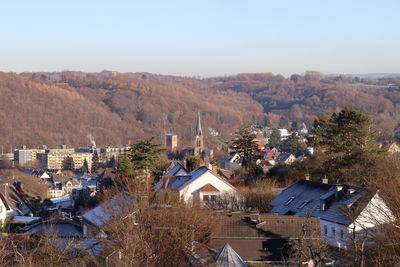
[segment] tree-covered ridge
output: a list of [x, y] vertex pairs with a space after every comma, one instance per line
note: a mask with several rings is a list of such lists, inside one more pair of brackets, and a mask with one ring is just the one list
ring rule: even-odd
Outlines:
[[[290, 128], [292, 121], [305, 122], [311, 127], [316, 116], [338, 112], [346, 106], [366, 113], [377, 128], [379, 136], [392, 137], [394, 129], [400, 120], [400, 104], [399, 78], [386, 78], [362, 80], [358, 78], [342, 77], [327, 77], [315, 72], [309, 72], [304, 75], [293, 75], [288, 78], [267, 73], [255, 74], [241, 74], [232, 76], [203, 79], [197, 78], [158, 75], [146, 73], [117, 73], [104, 71], [100, 73], [67, 72], [53, 73], [24, 73], [19, 75], [10, 73], [0, 73], [0, 141], [6, 150], [24, 144], [34, 147], [44, 144], [51, 146], [66, 144], [70, 146], [80, 146], [88, 144], [86, 137], [89, 132], [94, 136], [99, 146], [110, 145], [119, 145], [154, 136], [162, 144], [165, 134], [171, 132], [178, 134], [180, 147], [191, 146], [196, 113], [200, 111], [204, 125], [206, 146], [227, 144], [236, 129], [244, 122], [266, 124], [273, 127], [283, 127]], [[216, 129], [221, 135], [217, 137], [209, 134], [208, 127]]]
[[[196, 115], [199, 110], [205, 126], [215, 128], [223, 135], [229, 135], [242, 121], [262, 119], [262, 106], [245, 94], [233, 92], [214, 92], [206, 93], [198, 87], [147, 78], [143, 75], [120, 74], [116, 75], [105, 73], [97, 75], [92, 74], [64, 72], [66, 73], [28, 74], [20, 75], [8, 73], [0, 73], [0, 128], [1, 144], [7, 149], [25, 144], [30, 147], [36, 147], [43, 144], [53, 147], [60, 144], [71, 146], [80, 146], [89, 144], [86, 136], [90, 133], [94, 136], [99, 146], [120, 145], [153, 136], [162, 144], [166, 133], [173, 132], [179, 135], [179, 145], [183, 147], [191, 145]], [[205, 140], [211, 144], [221, 144], [224, 137], [213, 138], [209, 137]]]

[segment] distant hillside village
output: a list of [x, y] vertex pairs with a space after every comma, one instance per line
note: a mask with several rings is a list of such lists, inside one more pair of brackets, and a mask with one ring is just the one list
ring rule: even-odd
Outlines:
[[[80, 148], [47, 148], [33, 149], [23, 146], [10, 154], [3, 154], [1, 158], [6, 167], [0, 175], [3, 183], [0, 189], [0, 221], [5, 243], [14, 245], [0, 261], [25, 266], [28, 259], [34, 259], [52, 266], [71, 264], [75, 266], [337, 266], [381, 266], [367, 263], [379, 259], [378, 255], [387, 255], [382, 250], [387, 236], [397, 234], [398, 211], [394, 209], [397, 198], [390, 198], [390, 192], [368, 180], [360, 180], [365, 174], [359, 169], [347, 168], [360, 153], [377, 153], [393, 159], [400, 151], [396, 143], [388, 144], [371, 143], [367, 149], [364, 141], [359, 145], [342, 141], [335, 144], [328, 140], [333, 136], [345, 136], [334, 125], [336, 118], [354, 116], [361, 130], [364, 117], [355, 111], [345, 110], [326, 121], [321, 120], [311, 130], [303, 123], [288, 129], [276, 129], [255, 125], [243, 125], [233, 136], [228, 150], [223, 153], [206, 148], [200, 111], [194, 124], [193, 147], [179, 148], [179, 136], [167, 133], [164, 146], [151, 139], [119, 147], [97, 148], [93, 140], [92, 146]], [[47, 189], [42, 197], [32, 194], [33, 184]], [[50, 244], [56, 259], [46, 254]], [[219, 134], [215, 129], [205, 128], [213, 135]], [[347, 180], [341, 178], [344, 170], [349, 171], [342, 177], [353, 177]], [[339, 147], [352, 147], [343, 152]], [[34, 244], [40, 244], [34, 251]]]

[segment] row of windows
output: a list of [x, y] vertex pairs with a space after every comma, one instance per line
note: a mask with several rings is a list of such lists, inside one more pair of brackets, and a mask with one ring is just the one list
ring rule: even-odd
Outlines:
[[[336, 238], [336, 229], [335, 227], [331, 227], [331, 236], [334, 238]], [[345, 237], [345, 231], [342, 229], [340, 229], [340, 239], [344, 239]], [[326, 225], [324, 225], [324, 236], [328, 236], [328, 226]]]
[[208, 202], [212, 201], [212, 202], [217, 200], [217, 195], [203, 195], [203, 202]]

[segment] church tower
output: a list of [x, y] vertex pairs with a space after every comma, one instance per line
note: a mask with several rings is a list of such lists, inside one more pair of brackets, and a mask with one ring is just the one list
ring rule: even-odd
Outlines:
[[198, 116], [196, 125], [195, 129], [194, 138], [194, 155], [197, 156], [201, 156], [201, 154], [203, 151], [203, 135], [201, 127], [200, 114], [200, 112], [198, 112]]

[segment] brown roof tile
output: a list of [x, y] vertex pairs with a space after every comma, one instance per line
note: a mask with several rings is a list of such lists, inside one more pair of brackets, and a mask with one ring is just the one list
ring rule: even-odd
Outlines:
[[219, 190], [210, 184], [207, 184], [201, 188], [200, 191], [201, 192], [220, 192]]

